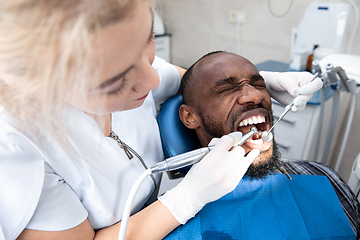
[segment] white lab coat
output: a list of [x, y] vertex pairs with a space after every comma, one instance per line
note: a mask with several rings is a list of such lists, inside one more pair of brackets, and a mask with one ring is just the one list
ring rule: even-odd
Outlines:
[[[104, 228], [118, 222], [121, 218], [126, 200], [132, 186], [138, 177], [145, 169], [135, 155], [130, 161], [114, 139], [104, 136], [93, 119], [86, 114], [68, 105], [66, 119], [67, 125], [70, 130], [70, 140], [73, 146], [80, 154], [74, 155], [62, 149], [53, 138], [42, 132], [36, 138], [27, 134], [27, 130], [4, 112], [0, 114], [0, 239], [14, 239], [26, 228], [40, 230], [63, 230], [75, 227], [87, 218], [94, 229]], [[153, 66], [160, 74], [160, 85], [158, 89], [150, 92], [143, 105], [136, 109], [112, 114], [112, 129], [121, 139], [138, 153], [149, 167], [162, 160], [163, 156], [160, 137], [156, 121], [156, 114], [155, 103], [163, 100], [176, 93], [180, 82], [180, 77], [175, 67], [156, 57]], [[143, 183], [137, 194], [133, 206], [132, 213], [139, 211], [152, 193], [154, 186], [153, 182], [149, 176]], [[155, 175], [158, 183], [160, 175]]]

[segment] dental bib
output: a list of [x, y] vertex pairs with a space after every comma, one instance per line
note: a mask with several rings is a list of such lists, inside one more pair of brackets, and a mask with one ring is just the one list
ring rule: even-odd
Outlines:
[[242, 179], [236, 189], [219, 200], [208, 204], [192, 219], [185, 224], [180, 226], [164, 239], [205, 239], [210, 240], [215, 239], [304, 239], [356, 239], [348, 221], [336, 195], [328, 179], [324, 176], [300, 175], [292, 175], [292, 181], [282, 174], [273, 174], [262, 180], [251, 180], [246, 176]]

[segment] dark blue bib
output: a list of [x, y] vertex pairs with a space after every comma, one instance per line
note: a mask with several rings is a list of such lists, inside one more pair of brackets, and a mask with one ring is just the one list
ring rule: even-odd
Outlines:
[[253, 240], [264, 239], [357, 239], [351, 227], [336, 195], [328, 179], [324, 176], [300, 175], [292, 175], [292, 180], [281, 174], [274, 174], [263, 180], [251, 180], [247, 177], [243, 178], [235, 190], [217, 201], [207, 204], [193, 219], [189, 220], [187, 224], [180, 226], [171, 233], [166, 239], [209, 239], [249, 239]]

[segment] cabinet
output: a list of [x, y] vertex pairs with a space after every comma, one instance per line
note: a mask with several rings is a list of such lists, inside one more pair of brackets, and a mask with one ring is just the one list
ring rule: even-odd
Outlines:
[[170, 39], [171, 41], [171, 35], [169, 34], [163, 34], [159, 35], [155, 35], [155, 40], [156, 56], [157, 56], [164, 59], [168, 62], [170, 63], [171, 61], [171, 55], [170, 50], [171, 44]]
[[[316, 135], [316, 130], [318, 122], [319, 108], [318, 106], [308, 105], [303, 111], [294, 113], [290, 111], [274, 128], [274, 133], [275, 139], [278, 145], [281, 152], [283, 158], [295, 159], [304, 160], [309, 160], [309, 154], [312, 140]], [[276, 121], [284, 110], [284, 106], [277, 102], [278, 101], [273, 101], [272, 107], [273, 111], [274, 121]]]

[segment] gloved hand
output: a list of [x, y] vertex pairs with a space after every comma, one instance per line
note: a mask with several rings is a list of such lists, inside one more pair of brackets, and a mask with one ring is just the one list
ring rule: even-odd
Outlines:
[[206, 204], [220, 198], [235, 189], [241, 179], [254, 159], [259, 155], [260, 151], [256, 149], [252, 151], [244, 158], [245, 151], [242, 147], [236, 146], [229, 150], [235, 143], [241, 139], [242, 135], [239, 131], [231, 134], [223, 136], [217, 143], [213, 149], [199, 162], [192, 167], [181, 182], [175, 187], [158, 198], [169, 210], [180, 224], [184, 224], [198, 212]]
[[309, 82], [313, 77], [312, 73], [306, 72], [282, 72], [284, 73], [274, 72], [260, 71], [260, 73], [265, 80], [268, 91], [271, 97], [272, 97], [281, 103], [287, 105], [291, 103], [295, 97], [294, 105], [292, 108], [293, 111], [300, 111], [304, 109], [307, 103], [312, 97], [314, 93], [322, 88], [323, 84], [322, 80], [320, 78], [316, 78], [315, 80], [310, 83]]

